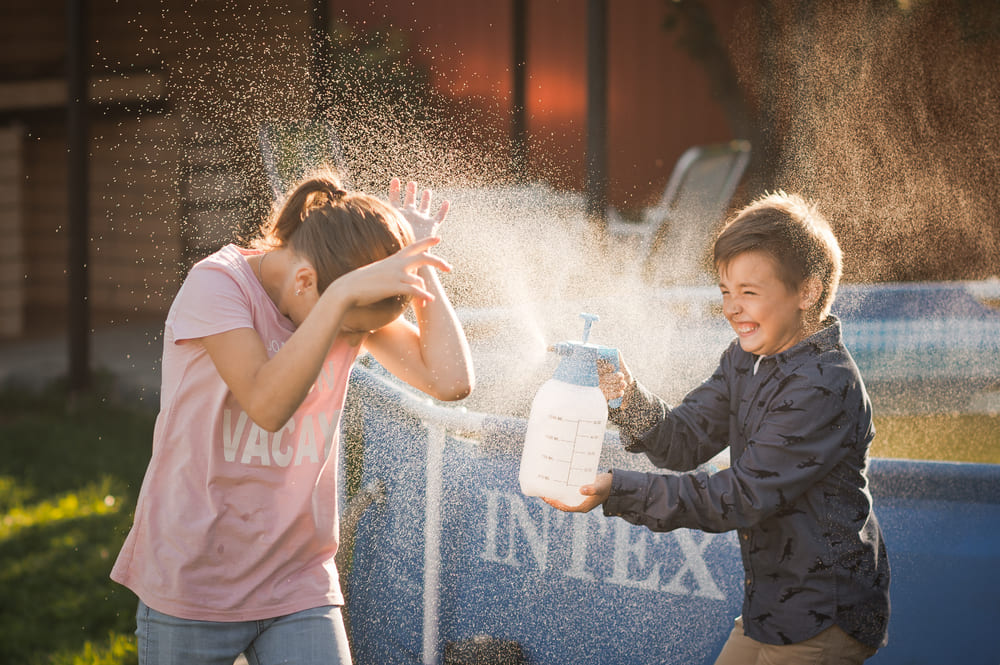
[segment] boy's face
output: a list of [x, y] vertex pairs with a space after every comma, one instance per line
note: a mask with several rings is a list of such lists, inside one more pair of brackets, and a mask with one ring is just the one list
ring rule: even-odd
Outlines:
[[788, 349], [806, 337], [807, 330], [804, 315], [809, 303], [805, 291], [792, 291], [779, 277], [774, 259], [768, 254], [751, 251], [737, 255], [720, 269], [720, 287], [723, 299], [723, 312], [737, 334], [742, 350], [759, 355], [771, 355]]

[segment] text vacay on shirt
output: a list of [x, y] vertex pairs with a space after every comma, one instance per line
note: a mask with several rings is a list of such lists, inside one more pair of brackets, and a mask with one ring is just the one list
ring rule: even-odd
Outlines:
[[[319, 463], [327, 458], [333, 445], [335, 431], [340, 419], [340, 410], [318, 410], [313, 413], [303, 413], [301, 409], [278, 431], [271, 433], [255, 424], [243, 409], [224, 409], [222, 420], [223, 453], [225, 461], [258, 466], [269, 466], [273, 464], [281, 467], [298, 466], [304, 463]], [[336, 381], [334, 363], [329, 362], [324, 364], [318, 379], [310, 389], [310, 397], [315, 392], [325, 392], [333, 390]]]
[[[299, 466], [305, 462], [318, 463], [329, 455], [334, 439], [333, 435], [339, 420], [340, 410], [330, 413], [308, 414], [290, 419], [283, 428], [272, 434], [252, 422], [243, 410], [225, 409], [223, 415], [223, 451], [226, 462], [238, 461], [243, 464], [269, 466], [273, 463], [280, 467]], [[234, 423], [234, 410], [238, 413]], [[322, 456], [320, 452], [320, 443], [322, 443]]]

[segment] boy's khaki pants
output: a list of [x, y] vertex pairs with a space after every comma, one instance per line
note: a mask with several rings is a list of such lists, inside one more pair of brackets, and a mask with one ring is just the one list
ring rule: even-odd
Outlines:
[[838, 627], [830, 627], [809, 640], [791, 645], [772, 645], [759, 642], [744, 635], [742, 616], [735, 619], [735, 626], [714, 665], [858, 665], [875, 654], [876, 650], [868, 647], [851, 637]]

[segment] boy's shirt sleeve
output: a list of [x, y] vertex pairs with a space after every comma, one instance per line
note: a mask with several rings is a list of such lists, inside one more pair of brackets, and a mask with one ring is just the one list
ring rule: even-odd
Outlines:
[[610, 410], [609, 419], [618, 425], [623, 446], [630, 452], [642, 452], [657, 467], [681, 471], [691, 470], [710, 459], [728, 446], [729, 412], [729, 394], [724, 372], [726, 357], [713, 375], [685, 397], [681, 404], [673, 409], [637, 382], [629, 388], [627, 408]]
[[640, 382], [634, 382], [627, 390], [623, 403], [628, 405], [623, 407], [609, 409], [609, 420], [618, 425], [622, 445], [630, 452], [640, 452], [644, 450], [641, 439], [642, 435], [664, 420], [669, 412], [669, 408], [666, 403], [644, 387]]
[[771, 516], [800, 509], [792, 505], [804, 492], [825, 479], [834, 483], [837, 478], [827, 478], [833, 468], [853, 452], [859, 461], [850, 468], [858, 479], [841, 479], [850, 482], [862, 482], [867, 432], [857, 432], [857, 409], [864, 408], [865, 401], [856, 399], [857, 385], [849, 371], [833, 380], [844, 384], [841, 390], [830, 390], [810, 376], [797, 373], [776, 381], [781, 385], [757, 414], [760, 422], [751, 424], [741, 455], [735, 456], [731, 467], [711, 475], [699, 472], [674, 475], [665, 475], [619, 470], [614, 471], [610, 496], [604, 505], [604, 512], [660, 532], [685, 527], [717, 532], [752, 526]]

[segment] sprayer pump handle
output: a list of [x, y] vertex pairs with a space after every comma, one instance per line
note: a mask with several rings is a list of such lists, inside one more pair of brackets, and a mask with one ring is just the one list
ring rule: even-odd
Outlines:
[[584, 329], [582, 338], [582, 342], [586, 343], [589, 337], [590, 331], [593, 323], [600, 320], [599, 316], [595, 314], [584, 313], [580, 313], [580, 317], [584, 319]]

